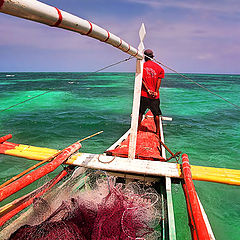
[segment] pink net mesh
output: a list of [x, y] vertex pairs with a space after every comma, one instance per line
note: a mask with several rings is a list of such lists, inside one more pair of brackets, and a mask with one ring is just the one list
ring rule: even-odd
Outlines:
[[[85, 177], [84, 192], [81, 188], [74, 192], [69, 200], [64, 200], [56, 210], [52, 211], [46, 219], [40, 223], [35, 225], [28, 223], [22, 226], [13, 233], [11, 235], [9, 239], [14, 240], [18, 239], [33, 240], [46, 240], [60, 239], [69, 240], [82, 239], [102, 240], [125, 239], [157, 239], [161, 233], [154, 229], [159, 222], [161, 213], [159, 201], [159, 196], [154, 189], [148, 188], [143, 188], [141, 183], [131, 183], [127, 185], [116, 183], [116, 179], [102, 176], [94, 176], [90, 174], [87, 182]], [[46, 200], [40, 198], [36, 203], [44, 206], [45, 211], [51, 209]], [[75, 180], [74, 185], [70, 183], [69, 188], [77, 185]], [[35, 206], [34, 211], [36, 215], [37, 208]]]

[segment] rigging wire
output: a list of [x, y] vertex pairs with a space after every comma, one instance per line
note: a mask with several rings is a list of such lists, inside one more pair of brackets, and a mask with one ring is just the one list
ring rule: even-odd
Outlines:
[[[240, 109], [240, 106], [231, 102], [218, 94], [210, 90], [206, 87], [200, 84], [188, 77], [182, 74], [171, 68], [159, 61], [154, 58], [147, 56], [149, 58], [159, 64], [171, 71], [188, 80], [200, 87], [212, 94], [218, 97], [224, 101], [230, 104], [239, 109]], [[55, 89], [51, 89], [42, 93], [20, 102], [8, 107], [4, 109], [0, 110], [0, 113], [10, 109], [14, 107], [22, 104], [44, 95], [48, 93], [53, 91]], [[108, 65], [107, 66], [95, 71], [88, 74], [85, 74], [81, 79], [85, 77], [87, 77], [95, 73], [97, 73], [114, 66], [124, 62], [126, 62], [134, 58], [135, 57], [131, 56], [127, 58], [112, 64]]]
[[109, 65], [98, 70], [92, 73], [96, 73], [104, 70], [108, 68], [112, 67], [121, 63], [125, 62], [134, 58], [135, 57], [131, 56], [128, 58], [124, 59], [120, 61]]
[[[135, 57], [131, 56], [127, 58], [112, 64], [108, 65], [107, 66], [95, 71], [88, 74], [86, 74], [82, 77], [79, 79], [82, 79], [86, 77], [90, 76], [95, 73], [97, 73], [104, 70], [119, 64], [125, 62], [126, 62], [134, 58]], [[40, 94], [34, 96], [25, 100], [8, 107], [4, 109], [0, 110], [0, 113], [10, 109], [16, 106], [20, 105], [24, 103], [32, 100], [48, 93], [53, 91], [55, 89], [51, 89], [51, 90], [46, 91]]]
[[218, 94], [217, 94], [214, 92], [210, 90], [206, 87], [200, 84], [188, 77], [180, 73], [179, 73], [173, 69], [164, 64], [159, 61], [158, 61], [154, 58], [150, 58], [148, 55], [147, 57], [151, 59], [157, 63], [161, 65], [171, 71], [175, 73], [188, 80], [197, 85], [205, 90], [218, 97], [230, 104], [239, 109], [240, 109], [240, 106], [231, 102]]

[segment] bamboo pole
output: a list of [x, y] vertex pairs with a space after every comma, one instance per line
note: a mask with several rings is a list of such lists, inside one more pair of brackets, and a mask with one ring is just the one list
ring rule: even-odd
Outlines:
[[36, 0], [0, 0], [0, 12], [22, 18], [48, 25], [54, 27], [62, 28], [68, 30], [72, 31], [94, 38], [103, 42], [111, 45], [130, 55], [139, 59], [143, 59], [143, 54], [119, 37], [115, 35], [107, 30], [89, 21], [81, 18], [57, 8], [46, 4]]
[[[0, 189], [6, 186], [12, 182], [16, 180], [24, 175], [29, 172], [45, 163], [53, 159], [59, 155], [59, 154], [63, 152], [63, 150], [59, 151], [53, 155], [42, 161], [36, 164], [29, 168], [17, 175], [12, 178], [1, 185], [0, 184]], [[104, 131], [101, 131], [86, 137], [76, 142], [77, 143], [79, 143], [95, 136], [98, 135]]]
[[12, 135], [11, 134], [7, 134], [9, 135], [6, 135], [2, 137], [0, 137], [0, 144], [10, 139], [11, 137], [12, 139]]
[[[64, 169], [54, 178], [49, 182], [51, 182], [50, 186], [49, 183], [45, 184], [45, 185], [35, 192], [35, 191], [29, 195], [25, 196], [27, 197], [20, 198], [20, 200], [15, 202], [15, 203], [9, 205], [4, 209], [0, 212], [0, 226], [4, 225], [4, 223], [10, 219], [18, 213], [33, 203], [34, 199], [41, 196], [55, 185], [64, 177], [68, 174], [68, 171]], [[36, 193], [35, 195], [33, 194]]]
[[193, 225], [191, 229], [192, 236], [193, 240], [209, 240], [211, 239], [204, 219], [201, 210], [196, 191], [192, 180], [192, 176], [189, 162], [188, 155], [183, 153], [182, 158], [182, 169], [184, 180], [183, 188], [187, 204], [188, 212], [190, 220], [190, 226]]

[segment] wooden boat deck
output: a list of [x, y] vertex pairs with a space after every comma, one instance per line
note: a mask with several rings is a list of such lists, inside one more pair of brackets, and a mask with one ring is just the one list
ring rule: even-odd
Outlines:
[[[159, 140], [159, 137], [155, 134], [155, 130], [156, 131], [152, 113], [148, 112], [145, 117], [145, 118], [142, 122], [138, 132], [137, 133], [136, 151], [135, 155], [135, 159], [154, 160], [161, 161], [165, 161], [165, 158], [161, 156], [162, 152], [161, 147]], [[106, 155], [122, 157], [128, 157], [130, 137], [129, 134], [126, 139], [125, 139], [118, 145], [114, 148], [112, 148], [106, 151]]]

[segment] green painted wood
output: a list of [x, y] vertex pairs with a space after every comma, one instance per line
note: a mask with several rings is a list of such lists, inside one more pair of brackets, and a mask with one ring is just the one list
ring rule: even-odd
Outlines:
[[169, 234], [169, 240], [176, 240], [176, 233], [175, 224], [174, 213], [172, 197], [171, 186], [171, 178], [166, 177], [166, 186], [167, 202], [168, 216]]
[[162, 238], [160, 239], [164, 240], [166, 239], [165, 230], [166, 232], [165, 223], [166, 225], [165, 214], [165, 199], [164, 194], [165, 188], [161, 185], [161, 197], [162, 213], [162, 219], [161, 223], [162, 231]]

